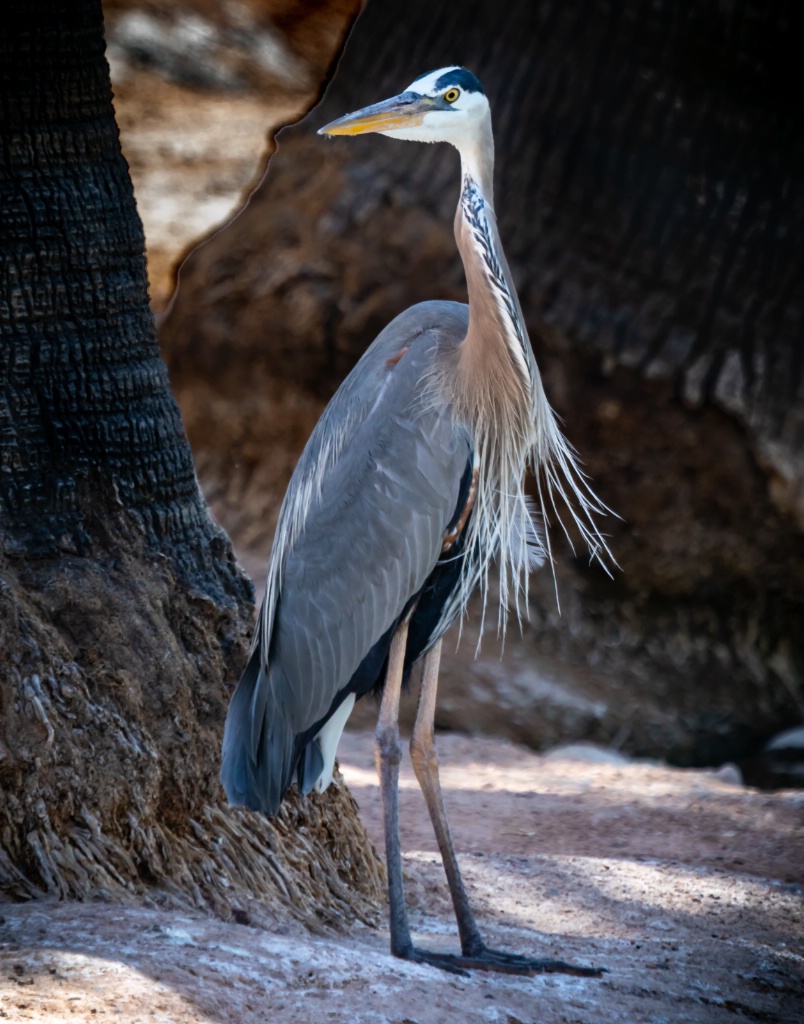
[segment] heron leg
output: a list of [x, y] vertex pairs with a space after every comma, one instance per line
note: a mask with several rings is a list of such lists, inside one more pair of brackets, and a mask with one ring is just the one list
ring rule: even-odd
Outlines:
[[452, 973], [466, 975], [467, 971], [453, 964], [451, 956], [425, 952], [414, 947], [411, 940], [405, 902], [398, 820], [398, 780], [401, 751], [398, 724], [399, 703], [408, 630], [408, 620], [398, 627], [391, 644], [387, 674], [375, 736], [375, 754], [380, 781], [383, 810], [389, 901], [390, 945], [393, 955], [416, 962], [430, 963]]
[[414, 950], [417, 959], [451, 971], [478, 969], [522, 975], [534, 975], [538, 973], [566, 973], [583, 976], [600, 976], [601, 969], [571, 965], [562, 961], [530, 958], [488, 948], [483, 941], [476, 923], [462, 879], [449, 828], [440, 784], [433, 732], [441, 646], [440, 640], [425, 656], [418, 709], [410, 746], [412, 763], [426, 802], [441, 855], [451, 894], [460, 936], [462, 956], [430, 954], [422, 950]]
[[433, 734], [436, 696], [440, 664], [441, 644], [440, 639], [424, 658], [423, 674], [416, 719], [410, 743], [411, 760], [428, 809], [447, 878], [456, 916], [463, 954], [470, 955], [483, 949], [483, 942], [473, 914], [461, 875], [451, 836], [441, 789]]
[[390, 914], [390, 931], [391, 953], [403, 957], [412, 946], [405, 903], [398, 821], [398, 781], [401, 752], [398, 723], [399, 703], [409, 622], [405, 620], [396, 630], [390, 648], [387, 673], [375, 735], [375, 757], [380, 780], [383, 811]]

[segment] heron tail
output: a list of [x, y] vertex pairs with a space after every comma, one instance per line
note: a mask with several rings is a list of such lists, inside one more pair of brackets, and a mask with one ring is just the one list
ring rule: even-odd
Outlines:
[[294, 761], [294, 731], [272, 705], [270, 682], [266, 674], [259, 641], [254, 647], [231, 701], [226, 719], [222, 751], [221, 781], [230, 803], [272, 816], [277, 813], [281, 801], [291, 782]]

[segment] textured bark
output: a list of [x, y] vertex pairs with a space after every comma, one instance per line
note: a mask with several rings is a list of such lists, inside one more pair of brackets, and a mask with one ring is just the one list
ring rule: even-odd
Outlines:
[[[422, 2], [370, 3], [356, 25], [324, 103], [304, 124], [283, 134], [266, 180], [247, 211], [185, 266], [182, 291], [160, 333], [207, 492], [241, 546], [264, 548], [290, 467], [320, 406], [378, 331], [400, 310], [421, 299], [466, 297], [450, 224], [458, 188], [454, 153], [375, 137], [324, 142], [313, 131], [337, 115], [400, 90], [419, 73], [455, 60], [471, 67], [483, 81], [493, 108], [498, 161], [496, 202], [503, 238], [550, 394], [601, 493], [627, 520], [611, 523], [612, 545], [623, 571], [611, 585], [580, 562], [561, 567], [563, 617], [558, 620], [547, 575], [526, 650], [555, 661], [555, 674], [607, 711], [573, 718], [566, 732], [624, 743], [636, 751], [702, 762], [738, 756], [802, 716], [804, 512], [801, 289], [804, 249], [804, 143], [798, 107], [797, 6], [791, 2], [765, 3], [521, 3], [501, 9], [492, 1], [438, 7]], [[536, 744], [553, 738], [534, 713], [519, 732]], [[442, 724], [470, 725], [472, 711], [443, 715]], [[579, 666], [595, 666], [595, 682], [578, 682]], [[455, 706], [466, 686], [455, 680]]]
[[372, 915], [378, 882], [376, 860], [345, 790], [337, 787], [330, 799], [289, 806], [274, 824], [224, 806], [218, 780], [219, 750], [227, 698], [244, 660], [249, 640], [253, 590], [234, 559], [228, 539], [210, 517], [197, 485], [191, 454], [158, 348], [147, 296], [143, 235], [113, 116], [99, 2], [53, 1], [13, 5], [0, 38], [0, 206], [3, 210], [0, 273], [1, 377], [0, 422], [0, 890], [24, 898], [46, 891], [72, 896], [143, 893], [228, 914], [255, 901], [252, 914], [294, 913], [315, 922], [349, 914]]

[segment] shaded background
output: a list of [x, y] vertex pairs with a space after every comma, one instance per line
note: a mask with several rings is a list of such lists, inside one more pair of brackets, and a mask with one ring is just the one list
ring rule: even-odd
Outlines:
[[[503, 734], [538, 747], [581, 737], [685, 764], [751, 759], [770, 736], [803, 720], [804, 462], [802, 458], [802, 145], [794, 3], [562, 3], [496, 4], [374, 3], [358, 20], [323, 105], [279, 139], [279, 148], [245, 212], [188, 258], [177, 298], [162, 320], [161, 339], [206, 496], [252, 574], [262, 576], [281, 497], [301, 447], [326, 400], [382, 326], [405, 307], [421, 299], [466, 297], [450, 224], [459, 186], [454, 152], [375, 138], [324, 143], [314, 130], [336, 115], [401, 90], [414, 76], [439, 65], [464, 62], [481, 77], [492, 104], [498, 153], [497, 202], [501, 231], [549, 393], [604, 500], [624, 517], [607, 525], [621, 569], [613, 581], [562, 547], [557, 563], [561, 616], [548, 572], [536, 577], [531, 620], [522, 637], [510, 632], [503, 661], [492, 637], [474, 662], [477, 621], [471, 614], [458, 652], [445, 657], [439, 726]], [[301, 114], [317, 97], [355, 4], [236, 3], [223, 9], [197, 0], [191, 4], [106, 4], [117, 111], [148, 240], [154, 306], [164, 310], [176, 254], [221, 221], [256, 180], [265, 132]]]

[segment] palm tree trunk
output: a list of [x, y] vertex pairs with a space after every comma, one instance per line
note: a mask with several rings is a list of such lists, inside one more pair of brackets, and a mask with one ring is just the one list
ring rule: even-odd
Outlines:
[[[143, 234], [115, 124], [99, 0], [42, 0], [11, 4], [0, 37], [0, 231], [0, 366], [0, 890], [22, 898], [53, 890], [61, 895], [136, 894], [156, 883], [163, 897], [228, 913], [250, 901], [306, 917], [372, 912], [378, 880], [374, 856], [343, 788], [329, 801], [290, 806], [275, 825], [224, 806], [218, 780], [219, 748], [228, 695], [242, 668], [251, 629], [253, 588], [235, 562], [227, 536], [210, 518], [196, 481], [192, 458], [159, 352], [148, 299]], [[316, 880], [303, 864], [310, 857], [323, 868]], [[343, 865], [343, 845], [353, 859], [351, 880]]]

